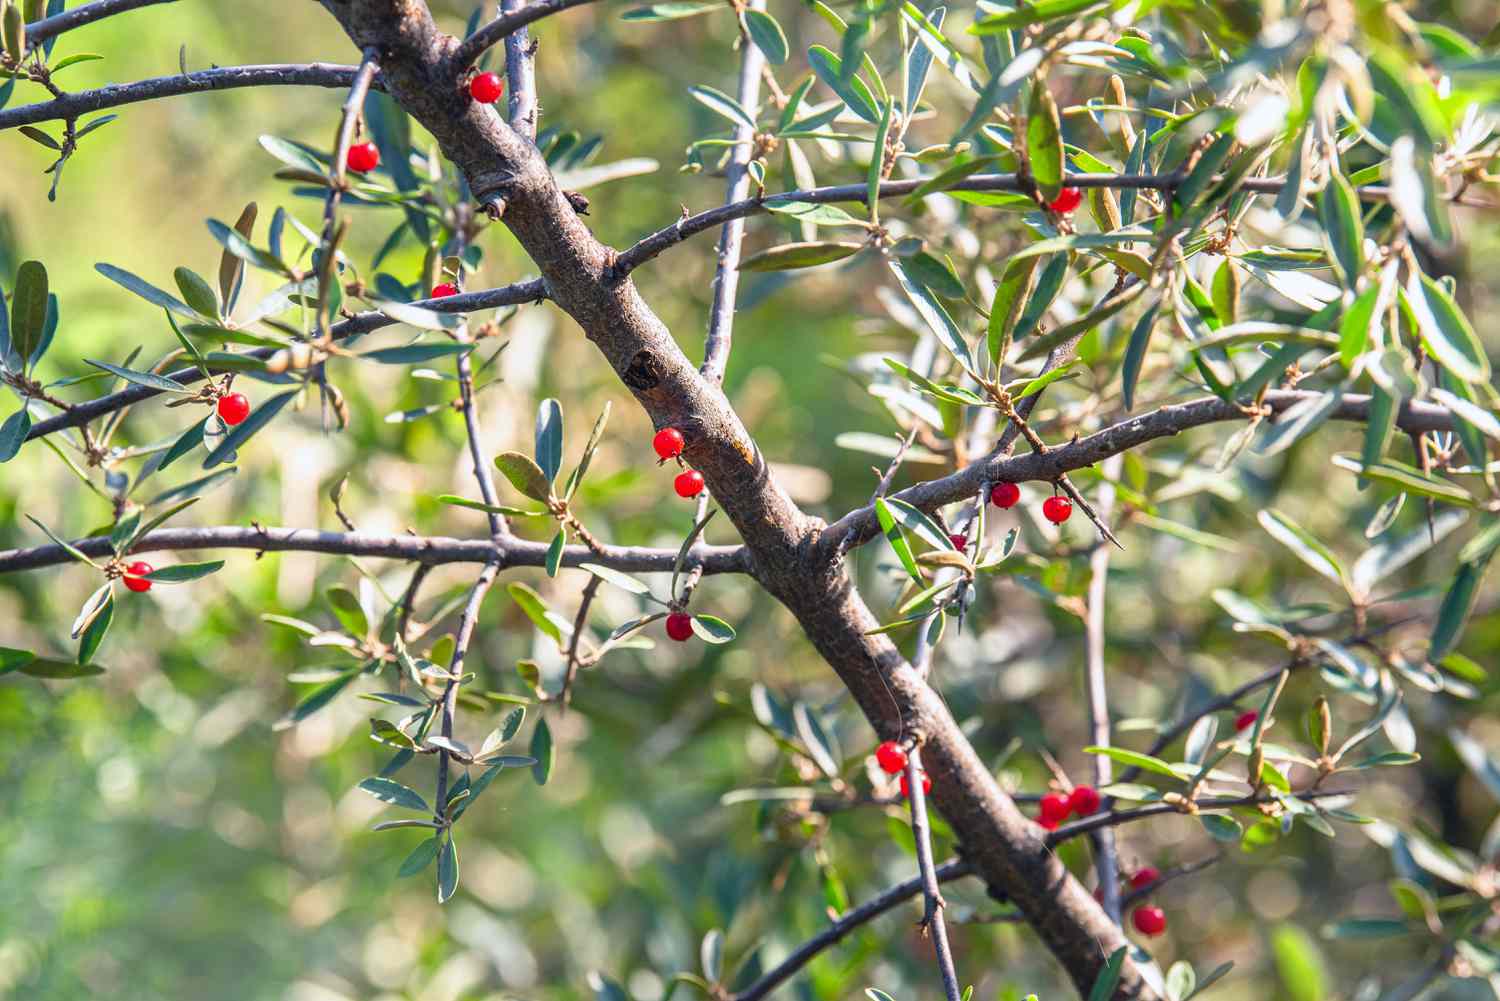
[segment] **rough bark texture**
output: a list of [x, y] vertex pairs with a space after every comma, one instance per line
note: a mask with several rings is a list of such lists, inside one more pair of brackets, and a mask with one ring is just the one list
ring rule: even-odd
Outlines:
[[[433, 135], [446, 155], [463, 171], [479, 200], [504, 199], [504, 222], [537, 264], [551, 299], [577, 322], [658, 426], [676, 426], [687, 438], [685, 457], [704, 474], [713, 496], [743, 536], [757, 578], [793, 613], [883, 738], [915, 734], [923, 741], [937, 805], [961, 840], [962, 854], [995, 891], [1012, 899], [1085, 995], [1108, 955], [1125, 942], [1122, 933], [1046, 847], [1037, 829], [1002, 792], [935, 692], [923, 681], [886, 638], [865, 635], [878, 623], [857, 594], [841, 562], [818, 544], [825, 525], [799, 510], [771, 475], [753, 440], [718, 388], [702, 377], [628, 279], [615, 273], [615, 252], [595, 239], [560, 191], [539, 153], [490, 107], [470, 102], [460, 87], [456, 41], [438, 30], [421, 0], [323, 0], [358, 47], [376, 46], [387, 91]], [[1128, 963], [1116, 997], [1156, 997]]]

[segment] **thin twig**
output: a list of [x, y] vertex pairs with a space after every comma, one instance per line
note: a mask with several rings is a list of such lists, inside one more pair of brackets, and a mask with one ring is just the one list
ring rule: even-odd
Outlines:
[[[456, 633], [454, 653], [449, 665], [449, 676], [444, 691], [441, 704], [440, 734], [451, 741], [453, 736], [457, 697], [462, 681], [465, 656], [476, 625], [483, 600], [501, 570], [498, 563], [492, 562], [485, 565], [472, 588]], [[450, 753], [446, 748], [439, 747], [438, 755], [435, 799], [434, 804], [435, 820], [442, 825], [447, 826], [447, 801]]]
[[507, 9], [502, 15], [480, 28], [454, 51], [449, 63], [461, 71], [466, 69], [488, 49], [518, 30], [533, 22], [562, 11], [588, 3], [594, 0], [543, 0], [511, 11]]
[[[504, 568], [545, 566], [548, 544], [510, 537], [497, 545], [493, 540], [345, 532], [252, 525], [199, 528], [165, 528], [152, 531], [132, 545], [131, 553], [189, 550], [242, 549], [263, 552], [299, 551], [400, 560], [433, 565], [498, 561]], [[626, 572], [671, 572], [678, 554], [676, 549], [640, 547], [603, 546], [597, 551], [578, 545], [565, 548], [561, 565], [572, 568], [584, 563], [596, 563]], [[0, 552], [0, 574], [70, 563], [73, 559], [61, 546], [52, 544]], [[742, 546], [702, 546], [694, 550], [696, 559], [708, 574], [750, 573], [749, 552]], [[95, 536], [70, 543], [90, 557], [107, 557], [113, 553], [107, 536]]]
[[603, 578], [591, 575], [583, 591], [567, 649], [565, 674], [560, 696], [562, 711], [565, 712], [570, 703], [572, 687], [580, 665], [580, 649], [581, 641], [587, 622], [588, 613]]
[[[705, 341], [703, 362], [699, 370], [713, 384], [722, 384], [731, 347], [739, 277], [739, 266], [745, 226], [743, 216], [724, 221], [718, 245], [716, 270], [713, 282], [714, 294]], [[742, 201], [749, 192], [752, 180], [747, 166], [754, 154], [755, 127], [752, 122], [737, 122], [734, 131], [734, 144], [730, 149], [725, 167], [727, 182], [726, 205]], [[766, 61], [760, 49], [743, 30], [740, 39], [740, 65], [736, 101], [754, 116], [760, 97], [761, 73]], [[764, 10], [765, 0], [749, 0], [748, 10]]]
[[922, 884], [924, 904], [921, 926], [932, 939], [947, 1001], [961, 1001], [961, 994], [942, 911], [945, 907], [932, 857], [930, 830], [922, 781], [924, 774], [921, 768], [920, 749], [914, 746], [908, 752], [905, 775], [907, 781], [912, 829]]
[[29, 48], [34, 48], [51, 39], [66, 32], [115, 15], [147, 6], [171, 2], [175, 0], [96, 0], [31, 23], [26, 26], [26, 36]]
[[352, 66], [321, 63], [271, 64], [213, 68], [72, 93], [43, 102], [23, 105], [0, 112], [0, 130], [57, 119], [75, 118], [95, 111], [174, 96], [210, 91], [263, 86], [306, 86], [343, 89], [352, 85], [357, 69]]
[[[534, 45], [525, 26], [521, 26], [505, 36], [506, 72], [509, 90], [508, 105], [510, 125], [528, 140], [535, 140], [539, 124], [539, 112], [534, 69]], [[524, 0], [500, 0], [500, 17], [513, 16], [525, 8]]]
[[320, 337], [327, 332], [327, 309], [330, 293], [329, 285], [339, 281], [336, 257], [337, 210], [347, 186], [346, 179], [348, 154], [371, 82], [378, 71], [377, 52], [373, 47], [365, 50], [348, 95], [342, 107], [331, 161], [328, 188], [324, 201], [323, 226], [319, 246], [324, 259], [319, 268], [319, 275], [316, 322]]
[[[1171, 803], [1156, 803], [1130, 810], [1101, 812], [1061, 826], [1046, 834], [1046, 842], [1050, 848], [1084, 834], [1168, 813], [1184, 813], [1181, 806]], [[1245, 796], [1204, 798], [1194, 801], [1198, 812], [1275, 802], [1277, 796], [1257, 793]], [[1295, 793], [1300, 799], [1311, 800], [1333, 797], [1347, 797], [1353, 794], [1345, 790], [1331, 791], [1304, 791]]]
[[[921, 892], [924, 884], [923, 877], [919, 875], [891, 887], [865, 903], [851, 909], [825, 929], [802, 944], [784, 960], [745, 989], [730, 996], [729, 1001], [759, 1001], [788, 980], [821, 952], [845, 938], [854, 930]], [[941, 883], [972, 874], [969, 862], [955, 858], [935, 869], [936, 880]]]
[[[1087, 597], [1085, 686], [1088, 704], [1090, 739], [1094, 746], [1111, 747], [1111, 730], [1106, 679], [1106, 613], [1107, 577], [1112, 551], [1108, 546], [1096, 546], [1090, 558], [1090, 581]], [[1118, 860], [1113, 829], [1106, 828], [1095, 832], [1092, 836], [1095, 853], [1095, 866], [1102, 891], [1102, 904], [1107, 914], [1118, 924], [1122, 913], [1118, 884]], [[1102, 469], [1102, 483], [1098, 493], [1098, 513], [1102, 520], [1112, 517], [1116, 496], [1115, 482], [1121, 474], [1123, 457], [1116, 455], [1107, 460]], [[1093, 777], [1096, 789], [1110, 785], [1112, 769], [1108, 755], [1093, 755]]]

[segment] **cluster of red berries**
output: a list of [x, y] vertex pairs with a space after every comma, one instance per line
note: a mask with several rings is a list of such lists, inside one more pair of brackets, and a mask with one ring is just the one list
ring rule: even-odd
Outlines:
[[1047, 830], [1054, 830], [1071, 815], [1076, 814], [1080, 817], [1089, 816], [1099, 809], [1101, 802], [1100, 794], [1091, 786], [1081, 785], [1074, 787], [1067, 796], [1060, 792], [1050, 792], [1042, 796], [1039, 804], [1040, 810], [1037, 823]]
[[1058, 196], [1048, 204], [1048, 208], [1057, 214], [1069, 214], [1076, 210], [1082, 203], [1083, 197], [1081, 190], [1075, 187], [1064, 187], [1060, 191]]
[[[1136, 930], [1142, 934], [1153, 937], [1161, 934], [1166, 930], [1167, 921], [1164, 909], [1153, 905], [1142, 905], [1131, 912], [1131, 921]], [[1129, 877], [1129, 882], [1132, 889], [1141, 890], [1157, 882], [1162, 876], [1157, 868], [1147, 865], [1138, 870]], [[1095, 888], [1094, 895], [1096, 901], [1102, 902], [1102, 888]]]
[[[1066, 496], [1054, 495], [1045, 500], [1042, 506], [1042, 512], [1045, 518], [1054, 524], [1060, 524], [1067, 521], [1072, 514], [1073, 504]], [[1009, 509], [1019, 502], [1020, 496], [1019, 488], [1015, 483], [1002, 482], [994, 485], [990, 494], [991, 503], [1002, 509]]]
[[[894, 741], [885, 741], [878, 746], [875, 753], [876, 761], [881, 770], [890, 775], [900, 775], [900, 790], [903, 798], [910, 798], [910, 784], [905, 772], [908, 762], [908, 757], [904, 750]], [[932, 791], [932, 781], [924, 769], [921, 773], [922, 789], [925, 796]]]
[[[659, 464], [675, 459], [681, 463], [681, 455], [685, 445], [684, 435], [675, 428], [669, 427], [661, 430], [653, 438], [653, 449], [659, 457]], [[695, 498], [703, 491], [705, 484], [704, 478], [700, 472], [692, 469], [684, 469], [674, 480], [674, 490], [678, 496], [687, 499]]]
[[242, 423], [250, 413], [250, 402], [244, 394], [238, 393], [230, 393], [219, 397], [216, 404], [216, 410], [219, 417], [225, 424], [232, 427]]

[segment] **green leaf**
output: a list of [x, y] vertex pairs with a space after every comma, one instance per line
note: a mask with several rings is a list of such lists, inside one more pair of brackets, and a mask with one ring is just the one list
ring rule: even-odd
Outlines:
[[496, 466], [519, 493], [546, 504], [551, 494], [549, 479], [538, 464], [527, 456], [519, 452], [509, 451], [496, 456], [494, 461]]
[[746, 8], [744, 12], [746, 27], [754, 43], [762, 52], [770, 63], [779, 66], [787, 61], [789, 54], [789, 46], [782, 28], [773, 16], [761, 10]]
[[1438, 661], [1453, 649], [1462, 633], [1463, 627], [1473, 608], [1479, 589], [1493, 554], [1478, 562], [1461, 564], [1453, 578], [1438, 609], [1428, 653], [1428, 661]]
[[864, 248], [865, 244], [843, 241], [815, 241], [784, 244], [772, 247], [746, 258], [740, 262], [740, 270], [756, 272], [791, 270], [816, 266], [847, 258]]
[[1074, 17], [1095, 7], [1102, 7], [1107, 0], [1039, 0], [1035, 2], [1021, 0], [1017, 9], [989, 15], [976, 22], [969, 30], [970, 35], [991, 35], [1004, 33], [1010, 29], [1017, 28], [1065, 17]]
[[452, 829], [450, 828], [439, 855], [438, 864], [437, 897], [439, 904], [444, 903], [450, 899], [456, 891], [459, 880], [459, 861]]
[[483, 502], [444, 493], [436, 498], [441, 503], [491, 513], [514, 517], [534, 517], [546, 515], [547, 511], [523, 509], [505, 505], [490, 505]]
[[209, 219], [206, 224], [212, 236], [227, 252], [240, 259], [261, 269], [287, 277], [291, 277], [290, 269], [277, 257], [252, 245], [248, 238], [218, 220]]
[[966, 371], [973, 372], [973, 363], [967, 342], [947, 311], [922, 284], [913, 280], [908, 274], [903, 263], [894, 257], [887, 262], [907, 298], [924, 322], [942, 344], [959, 362]]
[[306, 694], [287, 715], [277, 722], [276, 729], [283, 729], [304, 720], [328, 704], [359, 675], [360, 669], [356, 668], [318, 686]]
[[361, 353], [355, 357], [382, 364], [402, 365], [426, 362], [441, 358], [457, 356], [473, 350], [474, 345], [449, 342], [419, 343], [395, 347], [378, 349]]
[[356, 638], [362, 638], [370, 634], [370, 623], [364, 609], [357, 596], [347, 588], [341, 585], [335, 585], [328, 588], [324, 594], [325, 601], [344, 629]]
[[219, 311], [219, 304], [214, 292], [205, 280], [187, 267], [179, 267], [174, 270], [174, 279], [187, 305], [200, 314], [209, 318], [217, 318]]
[[647, 594], [651, 591], [646, 584], [622, 572], [600, 565], [592, 563], [581, 563], [578, 568], [587, 571], [595, 576], [624, 590], [637, 594]]
[[1405, 290], [1406, 298], [1415, 317], [1422, 342], [1436, 362], [1465, 382], [1482, 383], [1489, 381], [1491, 369], [1487, 355], [1471, 324], [1451, 296], [1437, 283], [1427, 276], [1413, 274]]
[[1064, 161], [1064, 153], [1058, 108], [1043, 78], [1033, 81], [1031, 97], [1027, 108], [1026, 139], [1027, 161], [1031, 175], [1046, 201], [1050, 202], [1056, 199], [1061, 191]]
[[954, 300], [963, 300], [966, 295], [965, 287], [954, 271], [950, 261], [941, 260], [924, 250], [904, 259], [903, 264], [907, 276], [929, 290], [947, 299]]
[[1122, 386], [1124, 406], [1127, 412], [1134, 409], [1135, 391], [1150, 342], [1160, 304], [1159, 300], [1150, 305], [1138, 320], [1129, 338], [1122, 367]]
[[1285, 995], [1293, 1001], [1323, 1001], [1327, 994], [1326, 969], [1321, 955], [1308, 934], [1295, 925], [1281, 923], [1271, 932], [1271, 947], [1276, 967]]
[[44, 524], [28, 513], [27, 518], [41, 530], [52, 542], [60, 547], [76, 560], [93, 566], [97, 566], [91, 559], [75, 546], [55, 534]]
[[555, 759], [555, 749], [550, 729], [545, 719], [540, 719], [534, 729], [528, 752], [536, 762], [532, 767], [533, 779], [538, 786], [545, 785], [549, 778]]
[[548, 615], [549, 608], [545, 601], [535, 590], [522, 582], [513, 582], [507, 586], [507, 592], [537, 628], [561, 646], [562, 642], [562, 634], [558, 625]]
[[145, 579], [158, 583], [184, 583], [199, 579], [216, 572], [226, 564], [224, 560], [179, 564], [160, 568], [145, 575]]
[[1353, 289], [1364, 266], [1363, 240], [1364, 234], [1358, 197], [1354, 189], [1341, 173], [1334, 171], [1319, 199], [1319, 216], [1328, 253], [1345, 287]]
[[232, 458], [241, 446], [279, 414], [281, 410], [297, 395], [298, 390], [292, 389], [270, 398], [258, 407], [240, 424], [231, 429], [225, 437], [204, 459], [202, 468], [209, 469]]
[[1088, 1001], [1106, 1001], [1113, 996], [1129, 947], [1121, 946], [1109, 956], [1089, 992]]
[[563, 434], [563, 416], [560, 402], [549, 398], [541, 403], [537, 413], [535, 431], [535, 447], [536, 461], [549, 485], [554, 482], [562, 464]]
[[1064, 284], [1069, 270], [1069, 254], [1057, 253], [1050, 258], [1037, 279], [1032, 293], [1015, 325], [1012, 336], [1017, 340], [1026, 338], [1034, 332]]
[[[232, 312], [241, 290], [244, 267], [244, 261], [227, 250], [222, 251], [218, 273], [218, 280], [220, 295], [225, 315]], [[245, 206], [233, 229], [248, 241], [251, 235], [258, 212], [257, 202], [250, 202]]]
[[[112, 583], [107, 583], [95, 594], [103, 594], [102, 599], [81, 632], [79, 647], [76, 661], [78, 665], [89, 665], [101, 644], [111, 624], [114, 612], [114, 600]], [[34, 665], [29, 665], [24, 669], [28, 674]], [[78, 635], [76, 624], [74, 635]]]
[[764, 205], [768, 211], [789, 216], [800, 222], [816, 225], [864, 227], [868, 224], [835, 205], [793, 201], [773, 202], [768, 200]]
[[32, 422], [28, 408], [24, 406], [9, 416], [0, 426], [0, 463], [7, 462], [17, 454], [24, 443], [31, 428]]
[[1159, 758], [1142, 753], [1114, 747], [1089, 746], [1084, 748], [1085, 753], [1103, 755], [1119, 763], [1175, 778], [1182, 778], [1168, 763]]
[[63, 680], [102, 675], [105, 669], [90, 663], [77, 663], [47, 658], [33, 658], [5, 670], [15, 670], [24, 675], [47, 680]]
[[692, 631], [701, 639], [712, 644], [723, 644], [731, 641], [736, 637], [735, 629], [722, 619], [712, 615], [702, 614], [694, 614], [691, 619]]
[[198, 319], [198, 313], [172, 295], [127, 271], [105, 263], [99, 263], [94, 266], [96, 271], [152, 304], [189, 319]]
[[1385, 459], [1372, 464], [1359, 465], [1336, 456], [1335, 463], [1351, 469], [1360, 476], [1396, 487], [1404, 492], [1418, 495], [1466, 507], [1472, 507], [1476, 504], [1473, 496], [1464, 488], [1453, 483], [1424, 473], [1420, 470], [1392, 459]]
[[392, 779], [379, 777], [371, 777], [360, 782], [358, 787], [380, 801], [405, 808], [425, 812], [429, 810], [428, 804], [416, 791]]
[[743, 125], [752, 130], [756, 129], [756, 123], [751, 113], [730, 96], [712, 87], [699, 85], [688, 88], [689, 94], [700, 103], [736, 124]]
[[1340, 338], [1339, 342], [1340, 360], [1346, 369], [1352, 369], [1356, 360], [1364, 353], [1369, 338], [1371, 327], [1376, 323], [1375, 310], [1380, 297], [1379, 285], [1371, 285], [1355, 299], [1341, 318], [1339, 330]]
[[401, 864], [397, 872], [398, 878], [406, 878], [417, 874], [425, 870], [437, 856], [439, 851], [440, 837], [435, 835], [420, 842]]
[[878, 123], [880, 116], [876, 100], [863, 80], [857, 75], [845, 76], [841, 58], [823, 45], [812, 45], [808, 52], [809, 63], [820, 80], [838, 95], [855, 114], [872, 124]]
[[673, 20], [724, 9], [720, 3], [666, 2], [631, 9], [621, 14], [621, 20], [641, 23]]
[[885, 498], [877, 498], [874, 504], [878, 521], [887, 540], [910, 577], [919, 584], [925, 584], [925, 580], [915, 561], [908, 543], [897, 524]]
[[1343, 586], [1345, 580], [1343, 570], [1331, 551], [1284, 514], [1273, 509], [1260, 511], [1258, 519], [1263, 529], [1311, 568], [1328, 579]]
[[85, 362], [95, 367], [111, 373], [131, 383], [162, 391], [192, 395], [192, 391], [182, 384], [171, 378], [147, 372], [138, 371], [107, 363], [85, 358]]
[[22, 360], [23, 366], [42, 343], [46, 326], [49, 295], [47, 269], [38, 261], [26, 261], [19, 267], [12, 295], [9, 331], [12, 349]]
[[548, 576], [555, 578], [560, 568], [567, 541], [567, 531], [565, 527], [560, 527], [549, 546], [545, 557], [544, 568]]

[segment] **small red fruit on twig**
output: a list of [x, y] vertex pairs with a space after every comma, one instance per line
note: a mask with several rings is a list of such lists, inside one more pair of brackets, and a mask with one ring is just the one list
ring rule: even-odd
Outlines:
[[949, 535], [949, 540], [960, 554], [966, 552], [968, 541], [966, 535], [959, 533], [953, 533]]
[[684, 436], [676, 428], [668, 427], [656, 433], [652, 441], [653, 448], [662, 462], [681, 456], [685, 443]]
[[1154, 866], [1144, 866], [1130, 876], [1131, 888], [1140, 889], [1155, 883], [1161, 876], [1161, 872]]
[[1162, 934], [1166, 930], [1167, 922], [1165, 912], [1159, 907], [1152, 905], [1138, 907], [1132, 914], [1132, 922], [1137, 930], [1144, 935], [1152, 937]]
[[[910, 786], [909, 781], [905, 773], [903, 772], [900, 779], [900, 788], [903, 798], [910, 798]], [[932, 782], [925, 770], [921, 772], [922, 788], [924, 796], [930, 793], [932, 789]]]
[[470, 95], [475, 101], [485, 104], [491, 104], [499, 100], [504, 91], [504, 82], [498, 74], [486, 71], [477, 75], [470, 81], [469, 88]]
[[677, 476], [674, 481], [674, 490], [681, 497], [690, 499], [695, 497], [704, 490], [704, 479], [701, 473], [695, 470], [687, 470]]
[[1044, 501], [1042, 510], [1045, 518], [1055, 524], [1060, 524], [1068, 520], [1071, 515], [1073, 506], [1070, 500], [1062, 496], [1051, 496]]
[[432, 288], [430, 297], [435, 299], [453, 296], [459, 294], [459, 289], [455, 284], [448, 282], [444, 282], [436, 285]]
[[1042, 796], [1040, 803], [1040, 819], [1044, 827], [1049, 823], [1054, 827], [1067, 819], [1071, 811], [1068, 797], [1058, 792], [1050, 792]]
[[1007, 509], [1013, 506], [1020, 500], [1020, 490], [1016, 483], [1002, 482], [994, 485], [991, 491], [990, 498], [991, 502], [1000, 508]]
[[1258, 711], [1252, 710], [1243, 713], [1236, 717], [1234, 724], [1236, 732], [1242, 732], [1254, 726], [1259, 717]]
[[377, 168], [380, 163], [380, 156], [379, 151], [375, 144], [369, 141], [352, 145], [347, 153], [346, 163], [349, 170], [358, 173], [365, 173]]
[[1076, 210], [1081, 204], [1083, 197], [1081, 190], [1075, 187], [1063, 187], [1056, 199], [1047, 205], [1052, 211], [1061, 214], [1069, 214]]
[[665, 628], [668, 636], [674, 641], [683, 642], [689, 639], [693, 635], [691, 615], [680, 612], [675, 612], [667, 615]]
[[142, 561], [136, 561], [126, 566], [123, 580], [127, 589], [137, 593], [149, 591], [154, 583], [145, 577], [154, 571], [154, 567], [149, 563]]
[[905, 769], [907, 761], [907, 755], [895, 741], [885, 741], [878, 746], [875, 753], [877, 763], [884, 772], [892, 775], [901, 773]]
[[250, 404], [248, 399], [244, 394], [236, 393], [230, 393], [219, 398], [216, 407], [218, 416], [226, 425], [233, 426], [243, 423], [250, 411]]
[[1101, 803], [1101, 798], [1099, 794], [1093, 787], [1086, 785], [1075, 786], [1068, 799], [1069, 810], [1081, 817], [1090, 815], [1098, 810]]

